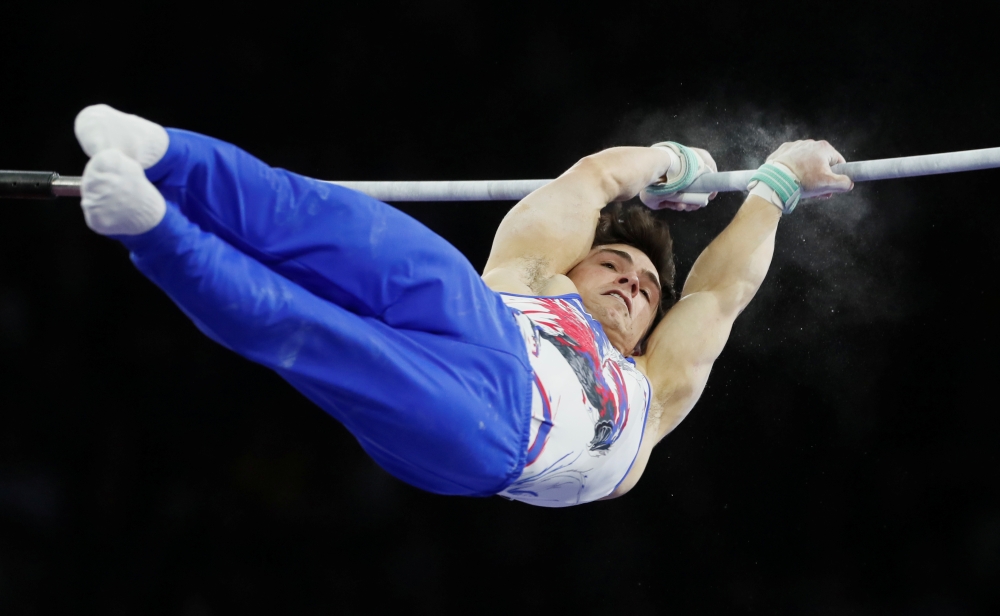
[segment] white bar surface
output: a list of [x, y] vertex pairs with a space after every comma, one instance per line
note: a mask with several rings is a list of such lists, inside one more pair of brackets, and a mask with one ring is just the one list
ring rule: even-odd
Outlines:
[[[394, 182], [335, 182], [384, 201], [469, 201], [520, 200], [552, 180], [490, 180], [486, 181]], [[864, 161], [849, 162], [833, 166], [832, 171], [846, 175], [856, 182], [892, 179], [995, 168], [1000, 167], [1000, 147], [977, 150]], [[685, 192], [701, 193], [745, 191], [755, 170], [707, 173], [695, 181]]]
[[[507, 201], [518, 201], [553, 180], [488, 180], [480, 181], [330, 181], [387, 202]], [[876, 160], [849, 162], [833, 166], [833, 172], [845, 174], [856, 182], [902, 178], [977, 170], [1000, 167], [1000, 147], [976, 150]], [[754, 170], [707, 173], [699, 178], [685, 191], [693, 193], [730, 192], [745, 191]], [[79, 196], [80, 177], [65, 176], [58, 179], [53, 187], [54, 196]]]

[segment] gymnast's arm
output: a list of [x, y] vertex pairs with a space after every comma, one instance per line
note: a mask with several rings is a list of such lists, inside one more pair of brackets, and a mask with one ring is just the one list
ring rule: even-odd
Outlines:
[[[767, 273], [773, 253], [776, 230], [782, 210], [763, 198], [751, 194], [725, 230], [707, 247], [694, 264], [682, 290], [681, 299], [656, 327], [647, 344], [647, 353], [636, 361], [649, 379], [654, 393], [650, 416], [655, 444], [678, 425], [693, 407], [704, 390], [711, 368], [727, 341], [734, 321], [753, 298]], [[844, 157], [825, 141], [806, 140], [784, 144], [767, 159], [786, 165], [801, 182], [802, 197], [819, 196], [825, 197], [852, 190], [853, 184], [847, 176], [835, 174], [830, 166], [844, 162]]]
[[495, 290], [532, 295], [551, 295], [573, 291], [571, 282], [563, 276], [588, 254], [592, 246], [601, 209], [610, 202], [631, 199], [645, 187], [657, 181], [667, 172], [672, 160], [668, 151], [662, 148], [616, 147], [583, 158], [557, 179], [530, 194], [509, 211], [499, 226], [483, 276], [487, 284]]
[[650, 336], [644, 355], [636, 358], [638, 367], [648, 376], [653, 392], [649, 421], [654, 444], [675, 428], [691, 410], [702, 394], [713, 364], [723, 350], [735, 319], [751, 301], [764, 279], [772, 258], [777, 227], [782, 212], [771, 203], [753, 194], [744, 203], [731, 223], [702, 253], [693, 266], [682, 291], [680, 300], [665, 316]]

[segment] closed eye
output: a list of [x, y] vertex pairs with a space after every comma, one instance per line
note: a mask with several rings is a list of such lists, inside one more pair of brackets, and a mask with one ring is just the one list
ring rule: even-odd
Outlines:
[[647, 300], [647, 302], [650, 298], [649, 292], [645, 290], [642, 290], [641, 292], [645, 297]]

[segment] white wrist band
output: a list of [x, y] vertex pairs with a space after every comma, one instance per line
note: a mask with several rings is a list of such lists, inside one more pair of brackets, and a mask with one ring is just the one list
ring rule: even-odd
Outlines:
[[[784, 205], [778, 193], [772, 188], [759, 180], [755, 180], [748, 185], [750, 189], [749, 194], [759, 197], [769, 202], [784, 211]], [[772, 164], [778, 167], [792, 176], [797, 177], [792, 170], [782, 163], [778, 162]]]
[[757, 196], [771, 203], [780, 209], [782, 209], [783, 205], [776, 191], [768, 185], [761, 182], [757, 181], [755, 186], [750, 190], [749, 195]]

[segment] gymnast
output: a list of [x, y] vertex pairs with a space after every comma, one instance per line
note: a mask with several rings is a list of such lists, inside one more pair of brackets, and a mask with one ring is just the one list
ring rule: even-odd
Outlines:
[[[81, 183], [82, 209], [89, 228], [124, 243], [136, 267], [167, 294], [205, 335], [244, 357], [272, 369], [351, 432], [362, 447], [385, 471], [414, 486], [438, 494], [503, 497], [545, 507], [561, 507], [621, 496], [636, 484], [655, 445], [680, 423], [697, 402], [737, 316], [753, 298], [769, 267], [779, 220], [802, 199], [849, 191], [854, 183], [829, 168], [845, 159], [824, 140], [782, 144], [752, 178], [749, 195], [731, 223], [698, 257], [677, 298], [670, 234], [649, 209], [697, 210], [715, 196], [683, 192], [700, 175], [716, 168], [708, 152], [667, 141], [651, 147], [614, 147], [586, 157], [512, 208], [499, 226], [482, 277], [452, 245], [400, 211], [353, 190], [270, 167], [233, 145], [191, 132], [169, 129], [102, 104], [81, 110], [74, 127], [89, 160]], [[647, 207], [622, 204], [637, 195]]]

